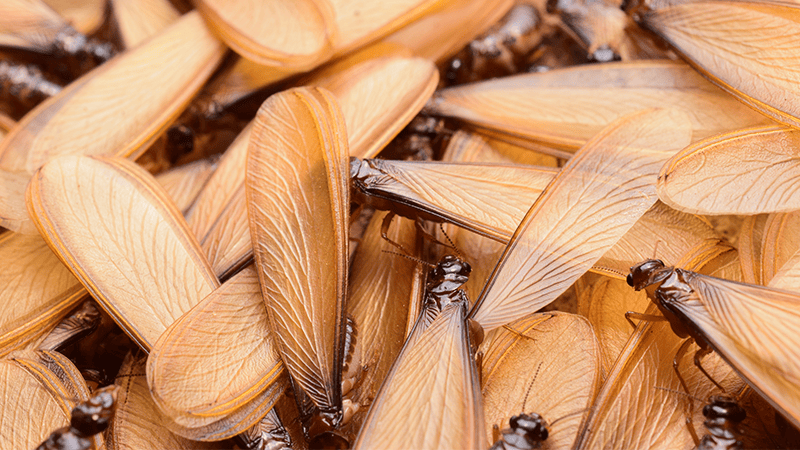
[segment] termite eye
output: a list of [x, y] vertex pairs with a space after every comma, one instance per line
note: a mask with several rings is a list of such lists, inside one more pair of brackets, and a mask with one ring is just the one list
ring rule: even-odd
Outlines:
[[634, 285], [633, 278], [632, 274], [628, 274], [626, 278], [626, 281], [629, 286], [633, 287]]

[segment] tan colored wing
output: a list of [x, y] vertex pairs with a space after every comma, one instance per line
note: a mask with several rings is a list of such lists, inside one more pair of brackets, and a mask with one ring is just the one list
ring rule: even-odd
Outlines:
[[752, 284], [766, 284], [762, 271], [762, 256], [764, 237], [767, 222], [769, 217], [766, 213], [761, 215], [749, 216], [742, 221], [738, 237], [738, 248], [739, 252], [741, 269], [743, 276], [742, 282]]
[[331, 36], [326, 24], [331, 22], [330, 11], [326, 8], [320, 8], [311, 0], [279, 0], [266, 2], [255, 0], [247, 0], [232, 2], [217, 0], [201, 0], [196, 3], [197, 8], [217, 34], [237, 53], [250, 60], [260, 64], [299, 72], [311, 69], [331, 57]]
[[0, 7], [0, 46], [8, 47], [37, 52], [47, 53], [55, 40], [58, 33], [70, 28], [67, 22], [45, 3], [39, 0], [7, 0]]
[[[419, 299], [411, 296], [414, 292], [413, 280], [416, 263], [408, 259], [383, 252], [395, 252], [396, 248], [381, 237], [381, 225], [386, 213], [376, 213], [367, 228], [351, 265], [347, 310], [356, 327], [355, 343], [352, 350], [345, 349], [353, 359], [358, 355], [361, 360], [345, 359], [345, 378], [349, 371], [353, 379], [349, 382], [358, 384], [355, 392], [347, 396], [363, 407], [366, 413], [366, 404], [375, 398], [377, 391], [403, 346], [410, 305]], [[388, 238], [414, 253], [417, 246], [415, 224], [407, 219], [395, 218], [388, 232]]]
[[156, 180], [169, 195], [179, 210], [183, 212], [187, 211], [216, 169], [217, 165], [216, 161], [206, 159], [179, 166], [155, 176]]
[[727, 281], [690, 273], [687, 281], [695, 292], [668, 303], [674, 309], [707, 339], [713, 348], [735, 368], [748, 382], [753, 389], [760, 393], [796, 426], [800, 424], [800, 339], [797, 335], [800, 328], [800, 294]]
[[474, 360], [468, 349], [467, 328], [464, 318], [464, 304], [451, 304], [446, 307], [413, 346], [405, 346], [371, 407], [353, 449], [486, 449], [483, 412]]
[[[595, 264], [593, 271], [623, 280], [627, 275], [632, 265], [650, 258], [656, 257], [664, 261], [674, 262], [683, 268], [692, 265], [692, 261], [703, 259], [721, 245], [722, 238], [707, 221], [697, 216], [673, 210], [659, 201], [645, 213], [627, 233]], [[690, 251], [695, 257], [684, 258]]]
[[[204, 438], [203, 433], [193, 434], [194, 423], [213, 417], [218, 418], [234, 415], [240, 417], [247, 415], [243, 411], [270, 407], [281, 393], [287, 380], [285, 370], [270, 333], [267, 316], [256, 270], [249, 266], [208, 296], [169, 327], [161, 336], [151, 351], [147, 361], [147, 381], [154, 399], [159, 408], [179, 424], [193, 424], [179, 434], [196, 439]], [[236, 433], [232, 430], [224, 433], [231, 435]], [[194, 416], [195, 420], [189, 419], [182, 416]]]
[[381, 160], [365, 160], [362, 164], [370, 166], [370, 175], [360, 183], [370, 195], [388, 200], [407, 209], [411, 208], [422, 216], [431, 216], [441, 221], [451, 222], [503, 243], [508, 240], [526, 212], [557, 173], [556, 169], [514, 165], [500, 165], [468, 163], [409, 162]]
[[712, 137], [693, 144], [677, 154], [665, 164], [659, 175], [658, 194], [662, 201], [676, 209], [695, 214], [730, 214], [749, 215], [763, 213], [790, 211], [800, 209], [800, 196], [795, 195], [800, 188], [800, 165], [796, 160], [796, 149], [800, 144], [800, 132], [787, 127], [768, 126], [748, 129]]
[[520, 75], [445, 89], [437, 93], [426, 107], [427, 111], [464, 120], [471, 124], [513, 136], [545, 143], [565, 149], [577, 149], [614, 120], [639, 110], [653, 107], [678, 108], [685, 110], [689, 116], [695, 139], [726, 131], [769, 122], [762, 116], [746, 107], [705, 80], [685, 64], [667, 61], [643, 61], [638, 62], [589, 65], [534, 74]]
[[0, 235], [0, 260], [3, 266], [0, 270], [0, 302], [3, 306], [4, 313], [0, 317], [0, 357], [4, 355], [27, 342], [32, 341], [45, 334], [87, 295], [82, 285], [50, 250], [44, 240], [39, 235], [23, 235], [7, 232]]
[[121, 40], [127, 49], [133, 48], [165, 28], [178, 19], [180, 15], [168, 0], [110, 0], [113, 18], [118, 29]]
[[378, 39], [423, 16], [442, 7], [448, 1], [444, 0], [389, 0], [378, 2], [367, 0], [317, 0], [327, 3], [334, 13], [334, 25], [337, 29], [335, 44], [336, 54], [340, 56], [347, 53], [356, 48]]
[[282, 92], [271, 97], [263, 104], [254, 122], [247, 164], [246, 191], [251, 234], [259, 276], [272, 328], [284, 362], [295, 381], [322, 411], [341, 411], [341, 346], [344, 299], [347, 283], [347, 229], [349, 209], [346, 169], [347, 146], [343, 118], [331, 94], [319, 88], [301, 88]]
[[322, 83], [311, 83], [328, 89], [339, 99], [348, 132], [350, 155], [362, 158], [375, 156], [405, 127], [422, 108], [435, 89], [438, 82], [438, 72], [433, 64], [429, 61], [417, 58], [394, 58], [371, 59], [325, 79]]
[[628, 116], [615, 122], [592, 140], [570, 160], [533, 205], [516, 231], [470, 315], [488, 330], [495, 328], [529, 314], [550, 303], [613, 246], [655, 202], [655, 175], [665, 161], [690, 141], [690, 123], [683, 113], [673, 110], [649, 110]]
[[491, 428], [496, 425], [501, 429], [508, 428], [508, 418], [523, 413], [538, 413], [550, 424], [548, 437], [541, 447], [547, 449], [570, 448], [575, 444], [581, 423], [588, 413], [600, 384], [600, 355], [598, 342], [591, 325], [585, 318], [567, 313], [550, 312], [531, 315], [509, 325], [508, 329], [501, 329], [490, 345], [483, 359], [482, 374], [482, 388], [486, 418], [487, 436], [491, 440]]
[[780, 122], [794, 126], [800, 125], [800, 57], [800, 50], [796, 45], [797, 28], [800, 21], [800, 5], [774, 2], [728, 1], [707, 1], [669, 1], [653, 2], [652, 10], [640, 14], [641, 22], [661, 36], [708, 78], [752, 107]]
[[147, 172], [127, 160], [68, 156], [60, 158], [48, 164], [35, 174], [28, 193], [31, 210], [42, 235], [62, 260], [125, 331], [145, 350], [149, 350], [164, 330], [219, 285], [212, 270], [175, 206]]
[[161, 450], [165, 449], [184, 450], [194, 450], [219, 449], [219, 443], [207, 443], [190, 440], [177, 436], [163, 426], [171, 420], [159, 411], [153, 401], [144, 375], [145, 367], [145, 358], [136, 359], [129, 354], [123, 362], [115, 383], [121, 387], [117, 400], [117, 410], [107, 432], [107, 445], [110, 450]]
[[765, 224], [761, 253], [762, 257], [761, 263], [763, 276], [765, 284], [770, 284], [778, 271], [790, 260], [800, 247], [800, 212], [770, 214]]
[[[0, 143], [0, 168], [10, 171], [31, 173], [50, 159], [60, 155], [75, 154], [113, 154], [123, 156], [136, 155], [144, 151], [179, 113], [210, 75], [223, 55], [224, 47], [210, 34], [197, 13], [190, 13], [145, 44], [107, 63], [71, 84], [59, 94], [49, 99], [25, 116], [17, 128]], [[1, 224], [19, 229], [18, 223], [29, 220], [19, 213], [20, 206], [0, 212]], [[21, 206], [22, 200], [16, 195], [7, 200]]]
[[186, 215], [188, 224], [197, 238], [216, 273], [221, 278], [249, 260], [253, 252], [247, 215], [245, 192], [245, 169], [251, 126], [243, 130], [226, 151], [219, 164], [218, 168], [210, 178]]
[[[457, 52], [503, 17], [515, 3], [511, 0], [447, 0], [437, 9], [383, 39], [387, 42], [399, 44], [412, 50], [414, 55], [440, 63]], [[433, 41], [437, 45], [430, 45]]]
[[96, 31], [102, 24], [105, 18], [106, 0], [45, 0], [45, 2], [74, 27], [83, 34], [90, 34]]

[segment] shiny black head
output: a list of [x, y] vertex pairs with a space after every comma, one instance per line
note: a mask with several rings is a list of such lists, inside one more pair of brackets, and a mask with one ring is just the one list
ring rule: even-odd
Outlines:
[[429, 273], [428, 278], [428, 283], [441, 283], [447, 281], [461, 285], [467, 282], [472, 267], [466, 262], [453, 255], [445, 255]]
[[746, 417], [746, 412], [743, 408], [739, 406], [737, 402], [730, 398], [722, 396], [713, 396], [709, 404], [705, 405], [703, 409], [703, 415], [707, 418], [712, 420], [722, 418], [728, 421], [736, 423], [742, 422]]
[[73, 408], [71, 416], [71, 427], [77, 432], [84, 436], [90, 436], [104, 431], [109, 425], [114, 415], [116, 407], [116, 400], [119, 389], [119, 386], [111, 385], [96, 391], [92, 397], [88, 400], [80, 403]]
[[524, 434], [529, 442], [541, 442], [547, 439], [549, 434], [545, 420], [539, 415], [535, 413], [528, 414], [524, 413], [510, 418], [509, 422], [511, 429], [515, 431], [516, 434]]
[[649, 259], [630, 268], [631, 273], [627, 276], [626, 280], [628, 285], [633, 287], [637, 291], [643, 289], [653, 283], [658, 281], [658, 275], [661, 269], [665, 268], [665, 264], [661, 260], [653, 259]]

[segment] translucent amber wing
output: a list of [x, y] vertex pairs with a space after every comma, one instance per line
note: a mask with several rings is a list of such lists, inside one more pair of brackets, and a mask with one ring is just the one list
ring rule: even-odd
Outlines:
[[111, 0], [110, 2], [113, 13], [113, 18], [118, 28], [120, 37], [126, 49], [132, 48], [156, 34], [178, 19], [180, 15], [168, 0]]
[[446, 307], [413, 346], [405, 346], [371, 407], [353, 449], [393, 448], [436, 449], [482, 449], [487, 448], [483, 426], [483, 411], [474, 363], [468, 348], [466, 323], [464, 319], [463, 305], [455, 304]]
[[185, 211], [189, 208], [205, 185], [205, 184], [216, 168], [217, 163], [206, 159], [173, 168], [156, 176], [156, 181], [163, 187], [180, 211]]
[[690, 141], [689, 120], [682, 113], [671, 110], [649, 110], [628, 116], [615, 122], [592, 140], [571, 159], [532, 206], [516, 231], [470, 315], [488, 330], [520, 318], [550, 303], [612, 247], [655, 202], [655, 175], [665, 161]]
[[246, 58], [262, 65], [297, 71], [309, 70], [327, 59], [331, 56], [331, 35], [325, 24], [331, 20], [329, 8], [320, 9], [313, 0], [281, 0], [269, 1], [247, 0], [232, 2], [217, 0], [202, 0], [195, 3], [197, 8], [217, 34], [236, 52]]
[[800, 425], [800, 383], [798, 379], [800, 346], [797, 334], [800, 329], [800, 295], [792, 293], [692, 274], [687, 280], [694, 292], [668, 303], [708, 340], [712, 347], [734, 367], [748, 382], [753, 389], [760, 393], [796, 426]]
[[492, 427], [496, 425], [501, 429], [508, 428], [508, 418], [521, 413], [537, 413], [550, 423], [548, 439], [543, 443], [543, 448], [569, 448], [574, 445], [583, 419], [588, 413], [600, 384], [600, 354], [597, 339], [589, 322], [580, 316], [563, 313], [554, 312], [531, 315], [509, 325], [509, 329], [501, 329], [493, 340], [483, 358], [482, 375], [482, 390], [486, 415], [487, 436], [490, 440]]
[[798, 27], [800, 20], [800, 5], [774, 2], [720, 1], [653, 1], [652, 10], [641, 13], [641, 22], [666, 40], [691, 63], [715, 83], [749, 105], [776, 120], [792, 126], [800, 126], [800, 58], [800, 49], [797, 45]]
[[348, 132], [350, 155], [358, 157], [375, 157], [395, 135], [401, 131], [422, 108], [435, 89], [438, 82], [438, 72], [433, 64], [429, 61], [417, 58], [380, 58], [359, 64], [325, 80], [319, 86], [329, 89], [337, 98], [341, 106]]
[[213, 442], [207, 443], [186, 439], [174, 434], [163, 426], [171, 420], [158, 410], [151, 396], [144, 373], [145, 369], [145, 358], [136, 359], [129, 354], [123, 362], [115, 383], [121, 387], [117, 400], [117, 409], [113, 420], [107, 432], [107, 445], [110, 450], [160, 450], [164, 449], [187, 450], [219, 449], [219, 443]]
[[575, 149], [581, 146], [611, 122], [639, 110], [653, 107], [680, 108], [688, 113], [695, 139], [726, 131], [768, 122], [764, 117], [748, 108], [705, 80], [685, 64], [667, 61], [641, 61], [626, 63], [613, 63], [554, 70], [543, 73], [519, 75], [445, 89], [437, 93], [425, 108], [429, 112], [457, 118], [474, 125], [517, 137], [557, 146], [566, 149]]
[[186, 215], [187, 221], [218, 276], [222, 277], [239, 266], [252, 257], [252, 249], [244, 188], [245, 180], [245, 168], [251, 128], [249, 125], [237, 137], [220, 160], [219, 167], [210, 178]]
[[378, 2], [367, 0], [318, 0], [322, 2], [327, 2], [334, 12], [334, 24], [337, 30], [335, 43], [336, 55], [343, 55], [353, 49], [378, 39], [436, 9], [448, 2], [443, 0], [390, 0]]
[[770, 214], [765, 224], [761, 255], [762, 272], [765, 284], [771, 284], [776, 274], [795, 255], [800, 247], [800, 212], [795, 211], [791, 213], [782, 213]]
[[30, 208], [42, 235], [67, 266], [116, 321], [143, 349], [148, 350], [167, 327], [219, 285], [212, 270], [175, 206], [147, 172], [127, 160], [68, 156], [60, 158], [48, 164], [34, 175], [28, 193]]
[[49, 6], [40, 0], [7, 0], [0, 8], [0, 46], [9, 47], [31, 51], [47, 52], [54, 41], [58, 33], [69, 27], [68, 23]]
[[92, 34], [97, 28], [101, 26], [106, 17], [106, 2], [103, 0], [89, 0], [85, 1], [67, 0], [46, 0], [46, 3], [50, 6], [69, 23], [83, 34]]
[[763, 213], [790, 211], [800, 209], [800, 200], [796, 194], [800, 188], [800, 165], [796, 158], [796, 149], [800, 144], [800, 132], [787, 127], [769, 126], [744, 130], [717, 136], [695, 143], [674, 156], [663, 168], [659, 175], [658, 190], [659, 198], [672, 207], [689, 213], [714, 215], [725, 214], [749, 215]]
[[341, 409], [341, 343], [344, 300], [347, 282], [347, 229], [349, 209], [346, 169], [347, 147], [343, 118], [330, 93], [319, 88], [302, 88], [282, 92], [271, 97], [263, 104], [254, 122], [247, 164], [246, 189], [250, 228], [260, 280], [273, 332], [285, 364], [295, 382], [321, 410], [334, 411]]
[[[198, 13], [189, 13], [147, 43], [105, 64], [81, 78], [31, 111], [0, 144], [0, 168], [10, 171], [31, 173], [50, 159], [60, 155], [76, 155], [111, 154], [123, 156], [136, 155], [144, 151], [180, 112], [212, 73], [224, 52], [224, 47], [210, 34]], [[1, 210], [4, 226], [20, 229], [28, 219], [20, 213], [23, 200], [17, 194], [7, 199], [17, 207]], [[15, 188], [14, 193], [20, 192], [20, 188]]]
[[742, 221], [738, 237], [738, 248], [739, 252], [741, 269], [743, 276], [743, 282], [753, 284], [766, 284], [762, 272], [762, 266], [761, 264], [765, 229], [770, 215], [762, 214], [761, 215], [749, 216]]
[[251, 400], [284, 374], [285, 370], [270, 335], [268, 320], [256, 271], [252, 266], [248, 266], [216, 290], [169, 327], [159, 339], [149, 355], [147, 368], [148, 382], [155, 400], [166, 411], [176, 410], [189, 415], [208, 416], [229, 414]]
[[[514, 4], [511, 0], [448, 0], [440, 3], [440, 7], [410, 24], [386, 37], [384, 41], [398, 44], [411, 49], [414, 55], [434, 61], [441, 62], [458, 51], [503, 17]], [[430, 45], [433, 41], [437, 45]]]
[[376, 170], [361, 182], [364, 191], [376, 196], [389, 199], [408, 208], [412, 208], [420, 212], [423, 217], [427, 215], [435, 217], [442, 221], [452, 222], [470, 230], [501, 242], [508, 241], [524, 215], [558, 171], [550, 168], [513, 165], [498, 165], [475, 163], [406, 162], [399, 161], [367, 160], [368, 164]]

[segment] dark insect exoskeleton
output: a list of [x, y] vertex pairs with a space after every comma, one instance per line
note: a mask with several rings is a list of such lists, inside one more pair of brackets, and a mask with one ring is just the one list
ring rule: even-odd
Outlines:
[[705, 405], [703, 409], [703, 414], [706, 418], [704, 424], [709, 432], [699, 441], [698, 450], [742, 450], [743, 444], [739, 438], [742, 434], [738, 427], [741, 422], [745, 420], [746, 416], [746, 411], [735, 401], [729, 397], [721, 396], [712, 396], [709, 404]]
[[41, 102], [61, 91], [62, 86], [48, 78], [38, 67], [28, 64], [20, 64], [9, 61], [0, 60], [0, 100], [9, 105], [13, 111], [12, 115], [18, 118], [22, 116]]
[[72, 409], [70, 425], [54, 431], [36, 450], [87, 450], [93, 447], [90, 437], [107, 429], [114, 415], [116, 408], [116, 402], [119, 386], [111, 385], [98, 390], [87, 400], [79, 403]]
[[415, 117], [397, 136], [389, 145], [382, 154], [386, 159], [425, 161], [434, 160], [439, 152], [444, 146], [451, 132], [447, 128], [444, 119], [429, 116], [421, 113]]
[[292, 441], [287, 430], [283, 425], [276, 412], [273, 408], [264, 418], [255, 425], [236, 437], [237, 442], [244, 448], [248, 450], [286, 450], [292, 448]]
[[442, 78], [448, 85], [461, 84], [495, 77], [511, 75], [523, 71], [527, 66], [527, 56], [541, 41], [542, 36], [539, 27], [541, 21], [535, 8], [529, 4], [519, 4], [510, 10], [502, 20], [482, 36], [474, 40], [450, 61]]
[[45, 339], [39, 346], [39, 350], [45, 350], [58, 351], [63, 353], [63, 349], [78, 341], [96, 330], [100, 324], [101, 318], [101, 314], [97, 306], [91, 301], [86, 301], [75, 311], [61, 322]]
[[546, 440], [549, 434], [546, 421], [538, 414], [534, 413], [525, 413], [511, 417], [509, 421], [510, 428], [502, 430], [500, 437], [489, 450], [530, 450], [539, 448], [542, 442]]

